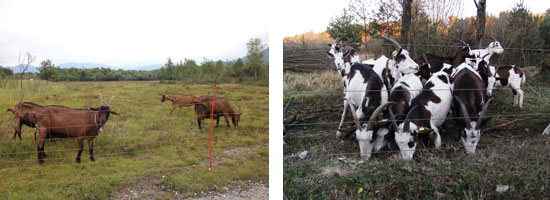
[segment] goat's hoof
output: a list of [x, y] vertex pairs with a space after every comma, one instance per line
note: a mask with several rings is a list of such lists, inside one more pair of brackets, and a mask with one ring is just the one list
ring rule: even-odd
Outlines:
[[92, 162], [96, 162], [95, 161], [94, 157], [90, 157], [90, 161]]
[[43, 158], [47, 158], [47, 156], [44, 152], [43, 154]]
[[43, 164], [44, 162], [44, 160], [39, 160], [39, 164]]
[[81, 159], [80, 158], [76, 158], [76, 162], [79, 163], [81, 163]]

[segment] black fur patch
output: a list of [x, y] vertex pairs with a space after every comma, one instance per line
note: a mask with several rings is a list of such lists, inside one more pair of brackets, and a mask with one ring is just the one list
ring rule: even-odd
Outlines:
[[447, 84], [449, 84], [448, 77], [444, 75], [439, 75], [438, 78], [443, 82]]

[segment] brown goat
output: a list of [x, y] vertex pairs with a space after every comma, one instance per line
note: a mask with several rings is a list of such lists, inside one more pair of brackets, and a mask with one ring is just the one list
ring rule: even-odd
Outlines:
[[[238, 126], [238, 122], [242, 113], [234, 111], [228, 101], [220, 97], [216, 97], [214, 107], [214, 113], [213, 117], [217, 120], [216, 126], [218, 126], [220, 116], [224, 116], [227, 126], [230, 127], [228, 119], [230, 115], [234, 126]], [[212, 96], [203, 96], [196, 99], [194, 103], [195, 107], [195, 112], [197, 119], [199, 129], [201, 129], [201, 120], [210, 118], [212, 109]]]
[[90, 160], [95, 161], [93, 154], [93, 140], [98, 134], [101, 127], [105, 125], [111, 114], [120, 115], [115, 111], [111, 110], [109, 106], [114, 98], [114, 96], [110, 99], [108, 104], [105, 106], [101, 95], [100, 93], [101, 106], [97, 108], [83, 109], [77, 109], [60, 106], [51, 106], [45, 107], [40, 113], [29, 113], [31, 119], [35, 120], [38, 128], [40, 139], [37, 146], [39, 163], [42, 164], [45, 157], [44, 148], [45, 141], [48, 137], [77, 138], [79, 149], [78, 154], [76, 158], [76, 162], [80, 163], [80, 158], [83, 148], [83, 141], [87, 139], [90, 152]]
[[196, 100], [197, 96], [193, 95], [178, 95], [173, 97], [168, 95], [162, 94], [162, 97], [161, 102], [170, 101], [172, 101], [173, 105], [173, 109], [170, 111], [170, 115], [178, 106], [180, 109], [181, 112], [181, 108], [184, 107], [192, 106], [194, 101]]
[[[36, 122], [30, 118], [28, 113], [37, 113], [42, 111], [44, 107], [40, 105], [30, 102], [23, 102], [18, 104], [12, 110], [11, 108], [7, 110], [13, 113], [16, 120], [16, 125], [13, 137], [14, 140], [18, 135], [21, 141], [22, 140], [21, 135], [22, 124], [23, 125], [25, 125], [34, 129]], [[34, 134], [34, 138], [36, 141], [36, 130]]]

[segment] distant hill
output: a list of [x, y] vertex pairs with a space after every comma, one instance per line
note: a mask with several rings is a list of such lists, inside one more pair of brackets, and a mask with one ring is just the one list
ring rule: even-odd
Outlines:
[[99, 63], [78, 63], [71, 62], [67, 63], [63, 63], [55, 66], [62, 68], [80, 68], [84, 69], [99, 68], [107, 68], [116, 69], [116, 68], [112, 66]]
[[149, 65], [138, 67], [133, 68], [129, 68], [129, 70], [137, 70], [150, 71], [158, 69], [162, 67], [163, 66], [165, 65], [161, 64], [152, 64], [154, 65]]
[[[26, 71], [26, 72], [37, 73], [39, 72], [37, 66], [29, 65], [29, 67]], [[21, 69], [20, 67], [25, 65], [16, 65], [18, 66], [8, 67], [9, 68], [13, 70], [13, 73], [21, 73]]]

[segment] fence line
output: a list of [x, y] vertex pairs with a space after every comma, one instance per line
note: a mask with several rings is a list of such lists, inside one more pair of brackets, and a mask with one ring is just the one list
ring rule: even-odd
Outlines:
[[[94, 151], [96, 149], [113, 149], [122, 147], [126, 147], [136, 145], [158, 144], [166, 143], [170, 143], [169, 140], [160, 140], [162, 141], [150, 142], [135, 143], [127, 144], [122, 144], [114, 145], [102, 146], [94, 147]], [[25, 152], [5, 153], [0, 153], [3, 155], [1, 156], [10, 155], [15, 155], [30, 154], [37, 153], [37, 151], [29, 151]], [[56, 150], [48, 150], [48, 152], [65, 152], [78, 150], [81, 148], [68, 148], [70, 149]], [[52, 141], [73, 140], [77, 138], [54, 138], [52, 139], [47, 139], [44, 141]], [[257, 134], [267, 134], [264, 132], [257, 132], [245, 131], [244, 133], [248, 135]], [[200, 136], [198, 137], [191, 137], [194, 139], [203, 139], [205, 140], [209, 138], [208, 136]], [[146, 134], [146, 133], [150, 134], [152, 132], [141, 132], [141, 134]], [[26, 141], [31, 141], [38, 142], [38, 140], [28, 140]], [[137, 134], [131, 133], [126, 134], [129, 135], [135, 135]], [[0, 164], [4, 162], [0, 158]], [[88, 138], [86, 137], [77, 137], [80, 138]], [[112, 137], [116, 137], [114, 136], [109, 136]], [[14, 142], [10, 142], [8, 143], [12, 143]], [[9, 142], [4, 142], [7, 143]]]
[[[495, 118], [508, 117], [529, 116], [533, 116], [550, 115], [550, 111], [547, 112], [539, 113], [511, 114], [493, 115], [487, 115], [483, 117], [485, 118]], [[301, 126], [320, 125], [324, 125], [339, 124], [340, 122], [338, 121], [336, 122], [330, 122], [314, 123], [310, 123], [288, 124], [283, 125], [285, 126]], [[409, 120], [418, 120], [422, 121], [437, 120], [445, 120], [462, 119], [471, 118], [469, 117], [448, 117], [446, 118], [437, 118], [433, 119], [427, 118], [415, 119], [417, 118], [412, 118]], [[392, 122], [394, 121], [398, 123], [405, 121], [403, 120], [398, 120], [384, 119], [383, 122]], [[373, 122], [382, 122], [378, 120], [373, 121], [369, 120], [359, 120], [364, 123]], [[346, 124], [353, 124], [356, 122], [343, 122]]]
[[[449, 150], [462, 149], [466, 147], [482, 147], [501, 146], [505, 144], [503, 143], [499, 144], [485, 144], [469, 145], [463, 146], [465, 145], [457, 146], [447, 146], [443, 147], [443, 145], [440, 149], [432, 148], [420, 148], [413, 150], [383, 150], [375, 152], [370, 152], [373, 154], [383, 154], [396, 153], [408, 151], [422, 151], [439, 150], [443, 151], [445, 150]], [[316, 154], [310, 154], [299, 156], [301, 155], [296, 155], [284, 156], [284, 159], [290, 158], [313, 157], [331, 157], [336, 156], [355, 155], [359, 155], [362, 153], [358, 152], [343, 152], [342, 153], [338, 153]], [[549, 141], [532, 141], [528, 144], [531, 145], [547, 145]], [[418, 148], [421, 145], [417, 145]], [[514, 139], [509, 139], [512, 140], [516, 140]]]
[[[23, 182], [18, 182], [14, 184], [19, 185], [26, 185], [31, 184], [44, 183], [59, 184], [60, 181], [64, 181], [67, 180], [71, 181], [71, 182], [77, 178], [80, 179], [79, 182], [93, 181], [95, 180], [91, 180], [92, 178], [107, 177], [115, 177], [118, 175], [103, 175], [99, 174], [101, 175], [94, 175], [74, 177], [74, 176], [70, 178], [50, 179], [36, 179], [31, 181]], [[189, 166], [180, 166], [169, 168], [164, 169], [148, 170], [143, 170], [128, 174], [129, 175], [140, 175], [148, 173], [169, 172], [186, 169], [198, 167], [203, 165], [191, 165]], [[258, 158], [254, 159], [245, 159], [248, 160], [254, 160], [258, 161], [261, 159]], [[253, 171], [256, 171], [256, 169], [252, 168]], [[89, 174], [92, 172], [88, 170]], [[42, 176], [42, 174], [38, 175], [36, 176]], [[242, 160], [246, 160], [244, 159], [239, 159]], [[201, 181], [203, 180], [199, 180], [197, 181]], [[84, 179], [86, 180], [81, 180]]]
[[[93, 154], [104, 158], [110, 157], [116, 155], [120, 155], [136, 153], [144, 153], [162, 150], [165, 150], [173, 148], [172, 146], [163, 146], [161, 147], [145, 149], [132, 152], [123, 152], [111, 153], [97, 154]], [[5, 170], [18, 170], [33, 169], [40, 168], [41, 166], [32, 165], [34, 166], [27, 166], [23, 167], [19, 166], [14, 167], [0, 168], [0, 169]], [[48, 159], [48, 158], [43, 159], [46, 161], [49, 160], [71, 160], [75, 158], [74, 154], [73, 156], [69, 156], [53, 158]], [[71, 162], [67, 163], [55, 164], [55, 166], [68, 166], [76, 164], [74, 163]], [[214, 149], [223, 150], [229, 147], [235, 147], [233, 146], [219, 146]], [[40, 176], [49, 175], [59, 175], [62, 173], [44, 173]], [[0, 179], [9, 176], [10, 177], [15, 177], [12, 175], [6, 174], [4, 175], [0, 175]], [[36, 162], [36, 159], [32, 159], [30, 160], [23, 160], [23, 162]], [[169, 155], [180, 155], [177, 153], [172, 153]], [[28, 174], [21, 176], [15, 176], [20, 177], [28, 176]], [[0, 162], [1, 165], [7, 162]], [[104, 163], [109, 163], [109, 161], [105, 161]], [[196, 153], [195, 151], [190, 153]], [[111, 162], [117, 162], [116, 160]], [[137, 165], [131, 165], [134, 166], [139, 166]], [[142, 163], [147, 163], [146, 161]], [[36, 153], [38, 152], [33, 152]], [[135, 159], [138, 160], [140, 159]], [[150, 162], [153, 163], [155, 162]], [[111, 168], [114, 169], [116, 168]]]
[[[312, 93], [338, 93], [357, 92], [366, 92], [367, 90], [316, 90], [315, 91], [309, 90], [287, 90], [289, 91], [284, 91], [284, 93], [289, 94]], [[389, 89], [385, 90], [368, 90], [369, 91], [381, 92], [384, 91], [390, 92], [397, 91], [425, 91], [429, 90], [436, 91], [449, 91], [447, 90], [456, 91], [484, 91], [488, 90], [486, 88], [482, 89], [441, 89], [431, 88], [429, 89], [409, 89], [411, 90], [403, 89], [399, 89], [393, 90]], [[493, 88], [493, 91], [498, 91], [513, 90], [507, 86], [502, 86], [498, 88]], [[536, 88], [531, 88], [529, 89], [535, 90], [539, 90], [543, 91], [550, 90], [550, 87], [540, 87]], [[531, 90], [527, 90], [521, 89], [525, 91], [529, 91]]]
[[[418, 44], [401, 44], [401, 46], [422, 47], [464, 47], [464, 45], [442, 44], [420, 44], [416, 43]], [[378, 46], [387, 46], [391, 47], [396, 45], [388, 43], [372, 42], [362, 42], [360, 43], [343, 43], [346, 45], [356, 45], [360, 46], [364, 45], [369, 46], [369, 45]], [[507, 48], [503, 47], [504, 50], [509, 50], [528, 51], [549, 52], [550, 52], [550, 49], [546, 49], [524, 48], [517, 48], [511, 47]], [[305, 47], [306, 46], [319, 46], [327, 47], [327, 45], [331, 45], [333, 43], [306, 43]], [[298, 43], [288, 42], [283, 44], [286, 45], [305, 46], [301, 43]], [[487, 47], [482, 47], [471, 45], [469, 46], [473, 49], [471, 50], [480, 49], [484, 49]], [[310, 50], [314, 50], [316, 49], [323, 50], [327, 50], [329, 48], [310, 48]]]

